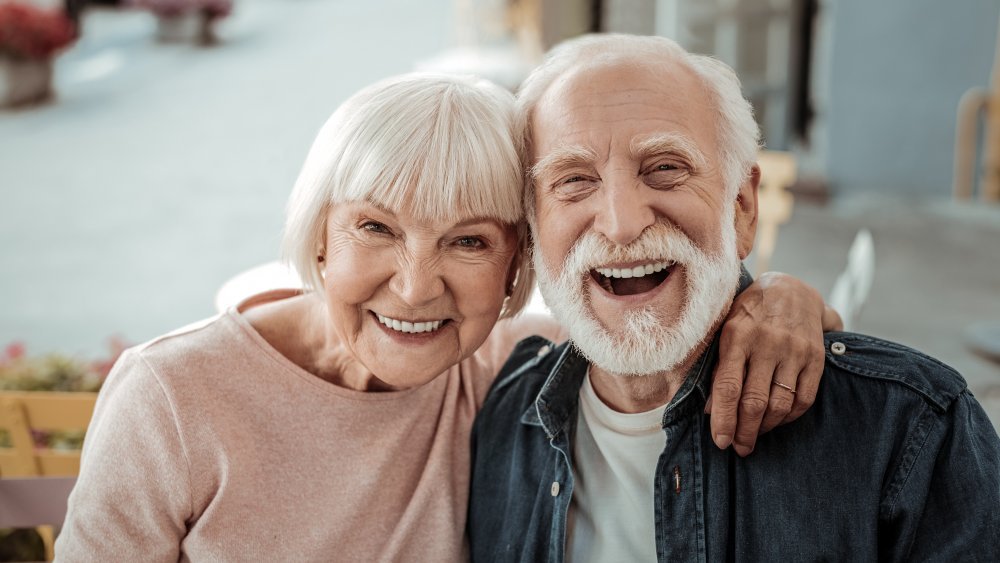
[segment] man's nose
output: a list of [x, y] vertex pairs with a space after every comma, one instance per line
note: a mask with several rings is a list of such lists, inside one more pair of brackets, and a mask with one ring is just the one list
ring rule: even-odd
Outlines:
[[438, 267], [433, 257], [416, 259], [409, 259], [404, 262], [392, 280], [392, 288], [406, 305], [416, 308], [428, 305], [443, 294], [445, 290], [445, 284]]
[[596, 212], [594, 227], [597, 232], [603, 235], [610, 241], [619, 245], [627, 245], [636, 239], [644, 230], [655, 222], [655, 213], [642, 192], [642, 187], [628, 182], [619, 182], [612, 184], [605, 184], [603, 192], [604, 197], [601, 202], [601, 206]]

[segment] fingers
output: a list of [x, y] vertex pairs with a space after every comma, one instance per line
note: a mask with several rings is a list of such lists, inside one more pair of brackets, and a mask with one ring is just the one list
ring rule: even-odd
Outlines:
[[779, 424], [785, 424], [794, 421], [807, 411], [814, 403], [818, 393], [819, 386], [824, 370], [824, 359], [821, 351], [819, 359], [812, 358], [798, 376], [794, 401], [790, 411]]
[[731, 343], [732, 335], [724, 328], [720, 341], [720, 359], [715, 371], [708, 407], [711, 413], [710, 423], [713, 440], [720, 449], [725, 449], [731, 444], [735, 435], [739, 402], [743, 389], [744, 372], [746, 365], [746, 356], [742, 347]]
[[[767, 409], [760, 428], [760, 433], [764, 433], [789, 420], [788, 416], [792, 413], [798, 393], [797, 385], [801, 378], [798, 364], [781, 363], [773, 375]], [[777, 384], [779, 383], [787, 387], [787, 388]]]
[[742, 457], [749, 455], [754, 449], [764, 416], [769, 404], [771, 383], [778, 363], [772, 354], [753, 354], [748, 363], [747, 375], [739, 402], [737, 426], [733, 441], [733, 446], [736, 453]]
[[828, 305], [824, 304], [821, 322], [823, 332], [836, 331], [843, 331], [844, 327], [843, 320], [837, 311]]

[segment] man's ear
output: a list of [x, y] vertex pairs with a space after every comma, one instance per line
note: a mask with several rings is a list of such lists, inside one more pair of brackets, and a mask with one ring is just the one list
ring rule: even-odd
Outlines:
[[735, 225], [737, 237], [737, 247], [740, 259], [745, 259], [750, 253], [753, 248], [757, 225], [758, 213], [758, 190], [760, 182], [761, 172], [759, 166], [754, 162], [749, 174], [740, 185], [735, 203]]

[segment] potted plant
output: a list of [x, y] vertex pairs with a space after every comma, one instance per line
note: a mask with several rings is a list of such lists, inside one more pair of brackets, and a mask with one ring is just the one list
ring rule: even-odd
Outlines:
[[66, 47], [75, 40], [75, 27], [69, 18], [59, 11], [42, 9], [29, 4], [14, 1], [0, 2], [0, 105], [11, 106], [40, 101], [52, 96], [52, 60], [55, 54]]
[[[117, 337], [109, 340], [109, 353], [107, 357], [92, 361], [86, 361], [56, 353], [34, 356], [27, 355], [24, 345], [18, 342], [11, 343], [0, 352], [0, 391], [46, 391], [69, 392], [97, 392], [115, 362], [128, 345]], [[53, 435], [38, 434], [34, 436], [37, 446], [57, 447], [61, 442], [77, 447], [83, 436], [72, 433], [57, 433]], [[8, 439], [4, 431], [0, 428], [0, 446], [9, 446]]]
[[217, 41], [214, 26], [216, 21], [230, 14], [232, 9], [232, 0], [130, 0], [130, 5], [151, 11], [157, 17], [157, 38], [162, 42], [196, 42], [204, 45], [213, 44]]
[[[15, 342], [10, 344], [0, 352], [0, 391], [45, 391], [68, 392], [94, 392], [98, 391], [115, 362], [129, 344], [116, 337], [109, 340], [109, 352], [106, 357], [91, 361], [86, 361], [56, 353], [37, 356], [27, 356], [23, 343]], [[73, 446], [78, 446], [83, 436], [70, 433], [57, 433], [50, 435], [38, 434], [34, 437], [38, 446], [58, 447], [61, 442]], [[0, 428], [0, 446], [10, 446], [5, 432]]]

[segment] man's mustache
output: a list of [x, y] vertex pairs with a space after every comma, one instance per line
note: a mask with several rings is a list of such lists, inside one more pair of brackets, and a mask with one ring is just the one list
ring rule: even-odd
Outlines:
[[565, 281], [576, 280], [588, 275], [592, 269], [618, 263], [674, 261], [679, 264], [688, 264], [706, 255], [678, 227], [663, 221], [658, 221], [643, 231], [638, 238], [626, 245], [617, 245], [595, 231], [588, 231], [574, 244], [562, 266], [560, 275]]

